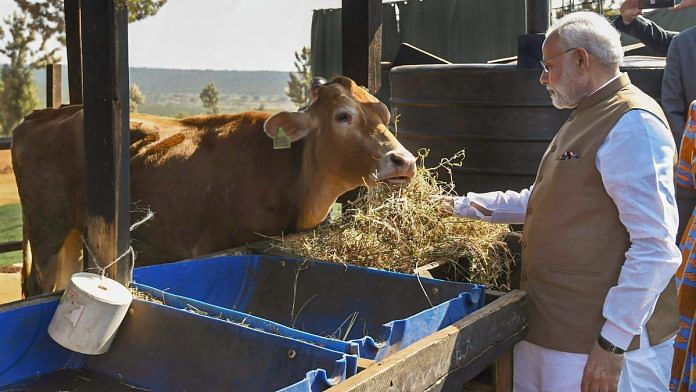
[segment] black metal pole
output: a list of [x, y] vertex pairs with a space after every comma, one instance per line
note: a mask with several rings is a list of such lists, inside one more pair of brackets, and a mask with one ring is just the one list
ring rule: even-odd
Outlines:
[[542, 54], [541, 50], [545, 32], [548, 30], [550, 19], [549, 4], [549, 0], [526, 0], [526, 26], [527, 34], [518, 36], [518, 61], [517, 59], [518, 68], [527, 69], [541, 69], [540, 62], [542, 58]]
[[342, 44], [343, 74], [352, 79], [357, 83], [365, 86], [374, 94], [378, 93], [381, 83], [382, 22], [382, 0], [342, 0]]
[[68, 82], [69, 88], [70, 104], [82, 104], [82, 54], [81, 41], [80, 0], [64, 0], [64, 12], [66, 35], [66, 43], [68, 67]]

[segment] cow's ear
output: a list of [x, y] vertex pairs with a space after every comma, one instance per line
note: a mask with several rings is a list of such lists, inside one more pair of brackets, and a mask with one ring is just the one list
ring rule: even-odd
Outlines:
[[305, 112], [280, 112], [267, 119], [264, 124], [264, 132], [273, 139], [275, 139], [279, 128], [282, 128], [292, 143], [304, 137], [314, 128], [316, 128], [312, 119], [312, 116]]

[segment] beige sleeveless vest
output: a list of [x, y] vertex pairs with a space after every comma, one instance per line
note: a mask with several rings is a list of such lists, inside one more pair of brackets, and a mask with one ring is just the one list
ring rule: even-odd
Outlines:
[[[617, 207], [606, 192], [595, 163], [596, 152], [611, 129], [626, 112], [636, 109], [643, 109], [656, 115], [663, 123], [667, 124], [664, 114], [656, 102], [631, 84], [625, 73], [582, 101], [552, 141], [542, 159], [526, 214], [522, 244], [522, 288], [528, 292], [530, 300], [528, 341], [543, 347], [566, 352], [589, 353], [605, 321], [601, 314], [607, 291], [616, 284], [629, 246], [629, 235], [619, 219]], [[675, 284], [671, 282], [660, 296], [655, 310], [647, 325], [648, 335], [652, 345], [662, 342], [677, 332], [678, 318]], [[639, 338], [635, 337], [629, 349], [638, 348]], [[576, 159], [559, 159], [564, 154], [573, 155]]]

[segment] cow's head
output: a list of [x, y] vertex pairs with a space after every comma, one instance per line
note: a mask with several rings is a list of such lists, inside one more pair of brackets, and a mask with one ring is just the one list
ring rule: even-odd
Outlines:
[[292, 142], [304, 138], [312, 150], [318, 168], [331, 176], [344, 182], [347, 189], [351, 189], [363, 184], [371, 185], [378, 181], [389, 183], [407, 183], [415, 174], [415, 157], [399, 143], [387, 127], [390, 120], [390, 114], [386, 106], [364, 89], [346, 77], [338, 77], [318, 89], [318, 98], [303, 112], [281, 112], [269, 118], [265, 123], [264, 130], [272, 139], [276, 137], [278, 128], [281, 126]]

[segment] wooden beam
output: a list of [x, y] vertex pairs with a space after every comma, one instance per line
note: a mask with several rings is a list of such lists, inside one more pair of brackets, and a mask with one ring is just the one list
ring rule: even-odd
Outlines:
[[62, 64], [48, 64], [46, 67], [46, 107], [51, 108], [59, 108], [62, 102]]
[[375, 361], [373, 360], [362, 358], [358, 358], [357, 361], [358, 370], [359, 372], [375, 364]]
[[524, 291], [515, 290], [503, 296], [454, 324], [418, 341], [406, 348], [373, 365], [329, 390], [333, 392], [344, 391], [398, 391], [403, 390], [434, 391], [451, 390], [461, 391], [463, 385], [513, 347], [526, 334], [527, 322], [527, 297]]
[[513, 392], [513, 354], [512, 350], [508, 350], [501, 355], [496, 361], [494, 368], [494, 378], [495, 392]]
[[382, 25], [382, 0], [342, 0], [342, 44], [343, 74], [359, 84], [367, 87], [374, 95], [379, 91], [381, 82]]
[[[126, 2], [122, 0], [91, 0], [83, 2], [81, 11], [84, 94], [85, 195], [86, 223], [84, 234], [87, 245], [85, 261], [88, 267], [106, 267], [129, 249], [129, 202], [130, 192], [129, 169], [129, 87], [128, 64], [128, 22]], [[119, 263], [113, 264], [107, 269], [108, 276], [124, 284], [131, 280], [133, 263], [132, 257], [123, 257]]]
[[6, 137], [0, 137], [0, 150], [7, 150], [11, 149], [12, 137], [10, 136]]
[[82, 104], [82, 68], [81, 35], [80, 0], [64, 0], [64, 12], [66, 36], [66, 42], [68, 69], [68, 82], [69, 88], [70, 104]]

